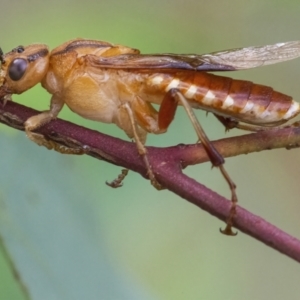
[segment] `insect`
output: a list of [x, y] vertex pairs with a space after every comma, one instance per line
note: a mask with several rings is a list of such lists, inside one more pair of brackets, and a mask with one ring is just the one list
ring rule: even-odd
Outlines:
[[[232, 235], [231, 226], [235, 211], [236, 196], [235, 185], [224, 168], [224, 160], [209, 141], [193, 112], [194, 108], [203, 109], [216, 115], [226, 128], [239, 127], [240, 122], [250, 124], [243, 128], [251, 130], [252, 126], [278, 126], [300, 113], [300, 105], [290, 97], [275, 91], [269, 87], [242, 80], [238, 80], [206, 73], [210, 71], [231, 71], [252, 68], [293, 59], [300, 56], [300, 42], [296, 41], [258, 47], [242, 48], [200, 55], [187, 55], [165, 54], [143, 55], [136, 49], [94, 40], [76, 39], [67, 42], [49, 52], [48, 46], [41, 44], [33, 44], [25, 47], [19, 46], [6, 54], [0, 53], [1, 66], [0, 79], [1, 91], [6, 93], [5, 101], [11, 100], [11, 94], [20, 94], [39, 83], [52, 95], [50, 109], [28, 119], [24, 124], [27, 136], [37, 144], [62, 152], [73, 153], [71, 149], [65, 150], [57, 144], [47, 140], [41, 135], [32, 131], [56, 118], [65, 104], [74, 112], [85, 118], [106, 123], [113, 123], [125, 131], [127, 135], [135, 140], [139, 154], [142, 156], [147, 167], [149, 177], [154, 186], [159, 187], [151, 168], [144, 145], [147, 133], [160, 134], [166, 132], [175, 115], [177, 105], [184, 107], [213, 165], [219, 167], [231, 190], [232, 196], [232, 207], [224, 232]], [[160, 104], [160, 109], [156, 110], [152, 104]]]

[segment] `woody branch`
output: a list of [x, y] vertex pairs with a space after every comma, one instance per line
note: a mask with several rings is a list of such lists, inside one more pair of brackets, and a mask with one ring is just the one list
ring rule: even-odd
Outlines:
[[[211, 214], [224, 221], [228, 216], [231, 206], [231, 202], [223, 197], [182, 173], [182, 168], [194, 164], [205, 162], [209, 160], [201, 144], [194, 145], [178, 146], [165, 148], [147, 147], [148, 155], [155, 176], [164, 187]], [[37, 131], [49, 139], [66, 146], [81, 149], [88, 155], [139, 173], [147, 179], [147, 172], [143, 160], [137, 154], [136, 146], [132, 142], [127, 142], [69, 122], [58, 119], [42, 127]], [[268, 130], [237, 137], [223, 139], [213, 142], [217, 150], [225, 157], [233, 156], [270, 149], [299, 147], [300, 143], [300, 126], [294, 126], [287, 128]], [[238, 206], [236, 215], [233, 224], [236, 228], [295, 260], [300, 262], [300, 241], [259, 217]], [[19, 130], [24, 130], [24, 122], [30, 117], [38, 113], [38, 111], [9, 101], [5, 106], [0, 107], [0, 122]]]

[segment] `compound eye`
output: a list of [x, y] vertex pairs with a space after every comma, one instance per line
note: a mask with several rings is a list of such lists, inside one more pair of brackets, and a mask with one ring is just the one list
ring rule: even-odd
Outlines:
[[25, 48], [23, 46], [19, 46], [17, 47], [12, 49], [12, 52], [16, 52], [20, 53], [24, 52]]
[[18, 46], [17, 49], [16, 49], [18, 53], [21, 53], [25, 51], [23, 50], [25, 50], [23, 46]]
[[9, 76], [13, 81], [17, 81], [21, 79], [25, 72], [27, 68], [28, 64], [27, 60], [20, 58], [16, 58], [18, 59], [13, 60], [9, 67]]

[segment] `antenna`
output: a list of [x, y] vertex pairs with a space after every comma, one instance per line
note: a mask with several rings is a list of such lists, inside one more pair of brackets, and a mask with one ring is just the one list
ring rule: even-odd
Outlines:
[[4, 56], [4, 54], [2, 48], [0, 48], [0, 61], [3, 65], [5, 63]]

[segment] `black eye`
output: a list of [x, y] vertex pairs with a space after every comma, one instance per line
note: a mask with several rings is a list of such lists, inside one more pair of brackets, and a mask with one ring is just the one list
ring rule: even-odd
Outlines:
[[25, 72], [27, 68], [28, 63], [27, 60], [21, 58], [17, 58], [10, 64], [9, 69], [9, 76], [13, 81], [17, 81], [21, 79]]
[[24, 52], [24, 50], [25, 50], [23, 46], [18, 46], [17, 48], [17, 52], [20, 53]]
[[20, 46], [17, 47], [12, 49], [12, 52], [16, 52], [20, 53], [24, 52], [25, 48], [24, 47], [20, 45]]

